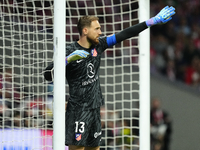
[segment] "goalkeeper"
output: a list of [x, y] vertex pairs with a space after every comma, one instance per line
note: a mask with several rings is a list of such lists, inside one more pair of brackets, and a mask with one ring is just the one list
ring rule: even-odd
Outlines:
[[[101, 31], [101, 27], [98, 21], [98, 18], [94, 16], [84, 16], [79, 19], [77, 26], [78, 30], [80, 34], [80, 39], [74, 42], [66, 47], [66, 78], [68, 82], [69, 86], [69, 98], [67, 107], [66, 112], [66, 136], [65, 143], [69, 146], [69, 150], [100, 150], [101, 134], [101, 123], [100, 108], [104, 103], [104, 101], [100, 87], [99, 72], [101, 58], [101, 54], [109, 47], [111, 47], [117, 43], [137, 35], [144, 30], [151, 26], [159, 24], [163, 24], [169, 21], [175, 13], [175, 8], [166, 6], [154, 17], [148, 20], [125, 29], [118, 33], [108, 36], [99, 37], [102, 33]], [[53, 63], [46, 68], [44, 75], [46, 80], [53, 81]]]

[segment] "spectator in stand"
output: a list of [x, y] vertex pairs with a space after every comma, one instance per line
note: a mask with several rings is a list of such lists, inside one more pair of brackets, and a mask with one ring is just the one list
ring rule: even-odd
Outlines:
[[131, 131], [130, 122], [131, 122], [130, 120], [126, 120], [124, 119], [122, 124], [121, 126], [122, 128], [118, 135], [119, 136], [121, 137], [116, 139], [118, 140], [115, 142], [119, 145], [123, 145], [122, 149], [127, 150], [131, 149], [131, 145], [132, 145], [134, 139], [131, 135]]
[[[5, 68], [4, 73], [3, 70], [0, 72], [0, 98], [2, 98], [5, 103], [9, 108], [17, 107], [19, 106], [20, 94], [18, 90], [17, 92], [17, 90], [14, 83], [13, 84], [14, 80], [13, 73], [11, 68]], [[12, 101], [13, 100], [15, 101]]]
[[200, 58], [198, 56], [194, 56], [196, 57], [193, 57], [191, 64], [192, 65], [190, 65], [186, 68], [185, 77], [185, 83], [192, 86], [198, 86], [196, 85], [200, 84], [199, 79], [199, 74], [198, 72], [199, 68]]
[[4, 104], [1, 98], [0, 101], [1, 99], [0, 104], [0, 128], [6, 128], [10, 126], [11, 124], [10, 118], [11, 114], [10, 110], [9, 112], [8, 109], [7, 105], [5, 105], [5, 102]]
[[178, 33], [182, 33], [187, 36], [191, 34], [191, 30], [185, 17], [181, 17], [180, 20], [179, 26], [177, 26], [177, 31], [176, 32]]
[[[157, 28], [152, 27], [150, 30], [151, 42], [152, 47], [151, 47], [154, 51], [153, 60], [151, 57], [151, 73], [153, 74], [157, 73], [166, 76], [171, 80], [174, 81], [178, 80], [199, 89], [200, 82], [199, 79], [198, 67], [194, 67], [194, 62], [198, 59], [195, 57], [199, 56], [200, 52], [200, 10], [199, 12], [200, 5], [200, 1], [196, 0], [186, 1], [188, 2], [183, 3], [182, 0], [170, 1], [154, 0], [150, 2], [151, 8], [151, 15], [155, 15], [161, 6], [166, 5], [174, 5], [177, 11], [176, 15], [173, 17], [172, 21], [164, 25]], [[161, 35], [164, 36], [161, 39]]]
[[166, 75], [169, 80], [174, 81], [176, 80], [176, 70], [174, 60], [168, 60], [167, 65], [163, 70], [162, 72]]
[[[150, 112], [151, 130], [151, 142], [152, 150], [156, 150], [157, 150], [159, 146], [160, 147], [162, 148], [158, 150], [169, 150], [170, 139], [172, 130], [171, 125], [171, 121], [169, 116], [167, 112], [161, 108], [161, 103], [159, 98], [155, 97], [153, 99], [152, 97], [151, 114]], [[155, 148], [156, 146], [156, 149]]]
[[22, 124], [23, 120], [21, 115], [23, 114], [19, 112], [21, 111], [14, 111], [13, 124], [14, 128], [19, 128], [24, 126], [24, 124]]

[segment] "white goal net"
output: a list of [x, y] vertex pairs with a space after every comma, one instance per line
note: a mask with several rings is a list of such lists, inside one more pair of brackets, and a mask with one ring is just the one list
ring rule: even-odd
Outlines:
[[[45, 67], [53, 61], [53, 6], [53, 0], [1, 0], [0, 3], [0, 100], [0, 150], [8, 150], [12, 149], [27, 150], [37, 149], [42, 150], [52, 150], [53, 118], [52, 108], [53, 90], [53, 84], [45, 81], [43, 75]], [[107, 49], [102, 58], [100, 77], [102, 90], [105, 100], [105, 106], [101, 109], [102, 121], [102, 141], [101, 150], [123, 150], [128, 149], [135, 150], [139, 148], [139, 66], [138, 59], [139, 55], [138, 44], [138, 36], [130, 39], [118, 44], [112, 48]], [[79, 38], [78, 32], [76, 28], [76, 24], [80, 16], [85, 15], [94, 15], [99, 17], [103, 35], [110, 35], [139, 22], [138, 17], [138, 0], [66, 0], [66, 42], [67, 44]]]

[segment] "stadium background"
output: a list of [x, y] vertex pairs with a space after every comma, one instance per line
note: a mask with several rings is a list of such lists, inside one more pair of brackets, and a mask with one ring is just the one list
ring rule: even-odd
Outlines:
[[162, 26], [151, 27], [151, 96], [157, 96], [161, 97], [163, 107], [168, 110], [172, 118], [173, 122], [173, 128], [171, 148], [172, 150], [177, 149], [199, 149], [200, 147], [197, 139], [200, 139], [200, 135], [198, 127], [200, 121], [198, 117], [200, 102], [199, 104], [200, 96], [199, 92], [200, 86], [200, 16], [200, 2], [197, 0], [183, 1], [185, 0], [172, 0], [168, 1], [156, 0], [151, 0], [150, 3], [151, 16], [154, 16], [161, 9], [166, 5], [173, 5], [176, 9], [176, 14], [172, 21]]

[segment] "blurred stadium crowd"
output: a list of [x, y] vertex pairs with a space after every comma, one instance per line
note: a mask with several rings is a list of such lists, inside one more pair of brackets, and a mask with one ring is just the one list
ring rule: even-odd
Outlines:
[[151, 8], [150, 6], [151, 13], [151, 17], [158, 13], [158, 11], [166, 5], [173, 5], [176, 9], [176, 13], [173, 17], [173, 19], [164, 25], [160, 26], [152, 27], [151, 30], [151, 47], [150, 52], [151, 56], [150, 61], [151, 59], [151, 73], [158, 73], [162, 74], [172, 81], [180, 81], [188, 85], [196, 88], [200, 90], [200, 16], [200, 1], [196, 0], [185, 1], [183, 0], [172, 0], [168, 1], [156, 0], [151, 0]]

